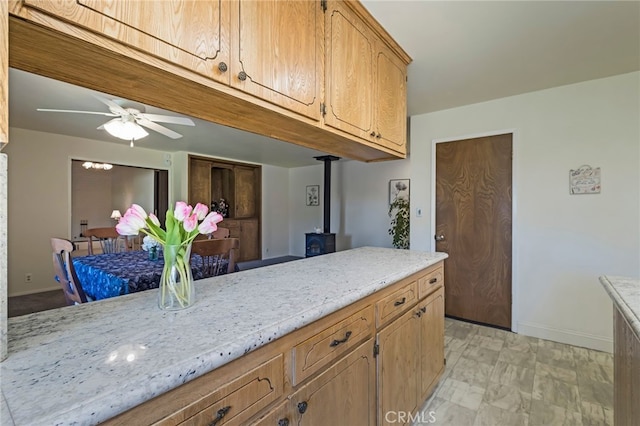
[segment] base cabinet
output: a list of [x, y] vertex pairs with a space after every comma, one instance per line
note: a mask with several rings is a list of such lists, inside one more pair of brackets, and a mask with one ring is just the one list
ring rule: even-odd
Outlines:
[[416, 411], [424, 402], [442, 374], [444, 359], [444, 288], [442, 284], [443, 265], [439, 262], [276, 340], [179, 387], [107, 421], [106, 425], [152, 424], [157, 425], [184, 425], [335, 426], [351, 426], [398, 425], [416, 418]]
[[[399, 318], [380, 331], [377, 336], [377, 342], [379, 346], [378, 367], [378, 387], [379, 397], [378, 412], [379, 424], [384, 425], [410, 424], [412, 420], [408, 413], [414, 413], [426, 399], [435, 386], [444, 368], [444, 289], [441, 285], [436, 291], [420, 301]], [[408, 423], [402, 423], [403, 417]]]
[[369, 339], [355, 350], [297, 391], [278, 407], [258, 420], [255, 424], [260, 426], [317, 425], [375, 425], [375, 361], [373, 357], [373, 340]]
[[617, 308], [614, 308], [614, 426], [628, 426], [637, 425], [640, 417], [640, 337], [636, 335], [631, 327]]

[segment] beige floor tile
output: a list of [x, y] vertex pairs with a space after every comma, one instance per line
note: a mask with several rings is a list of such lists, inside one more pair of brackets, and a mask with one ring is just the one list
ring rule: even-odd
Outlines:
[[441, 379], [442, 380], [449, 376], [463, 352], [453, 351], [445, 351], [445, 359], [446, 363], [445, 366], [445, 370]]
[[484, 394], [483, 402], [496, 407], [509, 411], [519, 413], [527, 413], [530, 411], [531, 399], [531, 393], [524, 392], [516, 387], [494, 383], [489, 383]]
[[500, 361], [499, 360], [496, 364], [490, 379], [491, 382], [516, 387], [524, 392], [530, 393], [533, 386], [535, 370], [533, 368], [521, 367]]
[[508, 349], [520, 352], [537, 352], [539, 339], [533, 337], [520, 335], [520, 334], [511, 333], [505, 337], [504, 347]]
[[478, 411], [474, 424], [474, 426], [495, 426], [499, 425], [518, 426], [528, 426], [528, 415], [523, 413], [516, 413], [498, 408], [494, 406], [486, 404], [483, 404]]
[[546, 404], [542, 401], [536, 400], [532, 400], [531, 411], [529, 415], [529, 426], [582, 426], [582, 417], [580, 412], [572, 411], [559, 407]]
[[477, 410], [482, 402], [485, 391], [485, 387], [476, 386], [460, 381], [448, 377], [442, 384], [438, 391], [437, 396], [438, 397], [472, 410]]
[[571, 369], [575, 368], [575, 363], [571, 349], [562, 348], [564, 349], [551, 348], [546, 346], [538, 348], [536, 361], [539, 362], [563, 368]]
[[577, 375], [576, 370], [559, 367], [549, 364], [537, 362], [535, 366], [535, 375], [542, 377], [546, 377], [562, 381], [572, 384], [577, 384]]
[[535, 375], [532, 396], [533, 401], [537, 400], [542, 401], [549, 405], [553, 405], [567, 410], [573, 412], [580, 412], [580, 393], [577, 385], [571, 384], [558, 380], [546, 377]]
[[594, 362], [613, 367], [613, 354], [608, 352], [604, 352], [580, 347], [572, 347], [572, 349], [576, 362], [582, 362], [587, 361]]
[[445, 351], [449, 350], [454, 351], [458, 351], [462, 352], [467, 347], [468, 343], [468, 341], [464, 339], [461, 339], [450, 336], [446, 336], [448, 337], [445, 340]]
[[436, 397], [432, 401], [428, 406], [423, 409], [418, 420], [413, 424], [417, 426], [419, 425], [430, 424], [440, 426], [472, 426], [476, 416], [476, 411], [466, 408], [446, 400]]
[[588, 402], [582, 401], [581, 405], [582, 413], [582, 419], [583, 425], [588, 426], [613, 426], [613, 410], [605, 408], [602, 406], [596, 404], [592, 404]]
[[503, 348], [504, 344], [504, 339], [500, 338], [478, 335], [477, 334], [472, 336], [468, 343], [472, 345], [483, 347], [495, 351], [499, 351]]
[[487, 364], [493, 365], [497, 362], [501, 352], [479, 346], [473, 345], [468, 345], [462, 355], [466, 358], [470, 359]]
[[578, 384], [580, 395], [583, 401], [604, 406], [605, 408], [612, 409], [613, 407], [613, 388], [612, 384], [580, 378], [579, 377]]
[[504, 362], [514, 365], [522, 367], [527, 367], [531, 368], [535, 367], [536, 357], [536, 352], [530, 351], [521, 351], [515, 350], [505, 347], [500, 352], [498, 360]]
[[614, 374], [613, 365], [602, 364], [594, 361], [576, 361], [576, 369], [578, 378], [613, 384]]
[[469, 359], [461, 356], [451, 371], [448, 377], [471, 384], [484, 387], [488, 384], [493, 369], [493, 365], [486, 364]]

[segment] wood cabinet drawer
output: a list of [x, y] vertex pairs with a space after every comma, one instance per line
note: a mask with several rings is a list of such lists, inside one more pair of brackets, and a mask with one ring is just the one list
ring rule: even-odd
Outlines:
[[373, 307], [370, 305], [365, 308], [316, 334], [310, 338], [295, 346], [292, 353], [293, 363], [293, 376], [292, 381], [293, 385], [297, 385], [326, 365], [330, 363], [362, 341], [372, 335], [374, 329], [373, 314]]
[[283, 368], [283, 356], [280, 354], [208, 395], [205, 396], [164, 421], [160, 424], [176, 424], [173, 420], [177, 417], [185, 420], [178, 424], [183, 425], [208, 425], [218, 418], [216, 425], [238, 425], [245, 424], [247, 420], [268, 405], [282, 396], [284, 379]]
[[376, 303], [376, 323], [378, 327], [395, 318], [404, 312], [418, 300], [417, 281], [413, 281], [382, 299]]
[[422, 298], [440, 288], [444, 283], [444, 268], [440, 266], [434, 270], [426, 275], [418, 279], [419, 297]]

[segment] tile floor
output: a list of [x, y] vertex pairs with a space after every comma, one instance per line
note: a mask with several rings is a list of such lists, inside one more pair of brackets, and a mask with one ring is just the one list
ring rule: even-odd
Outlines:
[[494, 426], [613, 425], [613, 358], [611, 354], [536, 338], [528, 337], [505, 331], [446, 318], [445, 342], [446, 368], [438, 386], [431, 397], [426, 403], [415, 425], [432, 424], [443, 426]]

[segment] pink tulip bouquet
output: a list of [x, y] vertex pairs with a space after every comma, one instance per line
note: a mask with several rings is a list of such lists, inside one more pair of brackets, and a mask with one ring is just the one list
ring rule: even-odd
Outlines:
[[189, 262], [191, 243], [198, 234], [209, 234], [217, 230], [217, 224], [223, 220], [222, 215], [217, 212], [209, 212], [206, 205], [199, 203], [194, 207], [184, 202], [178, 201], [173, 211], [168, 210], [166, 214], [165, 229], [161, 228], [158, 218], [152, 213], [147, 214], [141, 206], [134, 204], [129, 208], [116, 226], [118, 233], [122, 235], [137, 235], [142, 232], [152, 237], [163, 246], [164, 266], [160, 284], [159, 303], [161, 308], [170, 310], [188, 307], [193, 303], [194, 299], [191, 268]]

